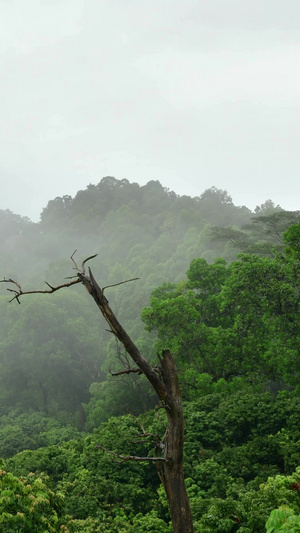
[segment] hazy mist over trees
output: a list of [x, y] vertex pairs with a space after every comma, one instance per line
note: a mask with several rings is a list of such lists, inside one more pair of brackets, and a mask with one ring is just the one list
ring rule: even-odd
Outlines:
[[[93, 274], [103, 287], [134, 278], [138, 280], [107, 288], [105, 294], [117, 316], [149, 362], [165, 349], [170, 349], [176, 361], [184, 403], [186, 423], [185, 472], [196, 532], [262, 533], [271, 511], [284, 505], [282, 522], [296, 523], [300, 511], [298, 467], [300, 463], [299, 358], [300, 211], [288, 212], [268, 199], [252, 212], [246, 206], [235, 206], [228, 192], [211, 186], [198, 197], [178, 196], [154, 179], [143, 186], [109, 176], [73, 196], [58, 197], [49, 201], [38, 224], [8, 210], [0, 210], [0, 262], [2, 278], [15, 280], [25, 292], [63, 283], [66, 277], [77, 275], [70, 257], [76, 249], [77, 264], [90, 255], [99, 254], [93, 261]], [[158, 400], [143, 376], [136, 374], [116, 378], [109, 372], [122, 370], [127, 363], [125, 352], [92, 306], [88, 295], [77, 285], [49, 296], [27, 295], [19, 306], [4, 282], [0, 298], [0, 457], [4, 458], [0, 478], [0, 531], [39, 531], [44, 520], [44, 531], [94, 532], [171, 532], [166, 500], [154, 468], [147, 464], [115, 464], [109, 456], [95, 447], [98, 443], [119, 454], [152, 455], [150, 441], [133, 443], [138, 418], [151, 434], [164, 433], [164, 420], [153, 411]], [[22, 494], [22, 506], [15, 500], [16, 494]], [[36, 498], [34, 512], [29, 511]]]

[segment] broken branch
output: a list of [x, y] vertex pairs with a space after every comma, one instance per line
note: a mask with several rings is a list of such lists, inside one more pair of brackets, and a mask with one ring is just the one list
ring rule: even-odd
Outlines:
[[129, 456], [124, 456], [110, 450], [109, 450], [103, 446], [98, 444], [95, 445], [96, 448], [100, 448], [102, 449], [108, 453], [122, 460], [116, 462], [121, 463], [128, 461], [139, 461], [137, 462], [154, 461], [166, 462], [168, 461], [164, 458], [160, 457], [149, 457]]
[[105, 289], [117, 286], [123, 284], [133, 281], [141, 279], [137, 277], [135, 278], [134, 278], [126, 280], [113, 284], [103, 287], [102, 291], [103, 293]]
[[144, 373], [143, 372], [141, 369], [137, 368], [127, 368], [127, 369], [120, 371], [114, 372], [110, 370], [109, 369], [109, 373], [113, 376], [118, 376], [124, 374], [136, 373], [140, 375]]

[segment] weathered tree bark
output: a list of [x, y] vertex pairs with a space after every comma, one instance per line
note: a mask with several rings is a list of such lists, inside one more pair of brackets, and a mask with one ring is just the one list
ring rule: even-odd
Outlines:
[[164, 456], [167, 462], [158, 464], [158, 469], [160, 477], [165, 489], [170, 509], [174, 533], [185, 532], [193, 533], [193, 529], [192, 516], [184, 479], [183, 465], [184, 421], [182, 403], [177, 371], [174, 360], [169, 351], [164, 351], [161, 360], [161, 374], [167, 391], [166, 410], [168, 418], [168, 426], [164, 442]]
[[160, 366], [154, 369], [145, 359], [119, 322], [111, 309], [103, 291], [96, 282], [90, 269], [88, 276], [81, 272], [77, 276], [93, 298], [112, 331], [123, 345], [127, 352], [136, 364], [140, 368], [155, 390], [162, 405], [166, 411], [168, 419], [168, 426], [162, 444], [164, 461], [157, 462], [158, 474], [165, 489], [170, 509], [174, 533], [194, 533], [192, 516], [184, 479], [183, 465], [184, 421], [180, 390], [175, 362], [168, 350], [164, 351], [160, 360]]

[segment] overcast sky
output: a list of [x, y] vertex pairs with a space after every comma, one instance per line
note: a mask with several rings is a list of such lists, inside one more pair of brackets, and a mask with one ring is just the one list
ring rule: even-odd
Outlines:
[[50, 199], [67, 194], [73, 195], [90, 183], [98, 183], [106, 174], [142, 184], [153, 179], [180, 194], [197, 196], [213, 185], [229, 192], [235, 204], [252, 208], [270, 198], [286, 209], [300, 209], [300, 0], [0, 0], [0, 48], [1, 76], [0, 151], [1, 209], [8, 209], [36, 220]]

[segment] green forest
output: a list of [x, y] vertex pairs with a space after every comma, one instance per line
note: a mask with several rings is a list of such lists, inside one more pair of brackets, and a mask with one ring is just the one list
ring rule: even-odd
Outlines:
[[173, 529], [168, 502], [156, 461], [126, 460], [130, 457], [153, 458], [157, 435], [162, 441], [167, 427], [166, 411], [142, 372], [132, 372], [129, 357], [81, 283], [46, 294], [51, 288], [73, 282], [78, 266], [91, 256], [90, 266], [117, 318], [146, 359], [159, 374], [161, 355], [169, 349], [176, 363], [185, 420], [184, 473], [195, 533], [263, 533], [300, 532], [300, 211], [290, 212], [268, 200], [253, 210], [235, 205], [227, 192], [212, 186], [197, 197], [179, 196], [155, 180], [143, 185], [107, 177], [72, 196], [58, 197], [48, 202], [38, 224], [8, 210], [0, 210], [1, 319], [0, 333], [0, 533], [128, 533], [171, 533]]

